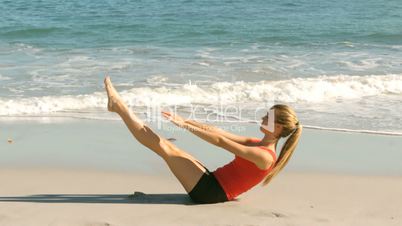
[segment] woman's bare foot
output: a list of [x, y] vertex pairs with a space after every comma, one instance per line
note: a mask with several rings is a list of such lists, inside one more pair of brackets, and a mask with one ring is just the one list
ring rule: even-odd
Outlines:
[[109, 111], [119, 113], [122, 109], [125, 106], [123, 101], [118, 93], [115, 88], [114, 88], [109, 76], [106, 76], [104, 80], [104, 82], [108, 97], [108, 109]]

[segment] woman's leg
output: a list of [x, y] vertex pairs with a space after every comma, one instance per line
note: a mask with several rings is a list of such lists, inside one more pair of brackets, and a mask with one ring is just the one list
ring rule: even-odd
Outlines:
[[128, 128], [136, 139], [142, 144], [150, 149], [163, 158], [172, 172], [180, 182], [186, 191], [189, 192], [193, 189], [196, 184], [206, 170], [194, 157], [177, 147], [172, 143], [154, 132], [138, 118], [136, 116], [127, 106], [123, 101], [113, 86], [109, 77], [105, 77], [105, 85], [108, 96], [108, 110], [112, 112], [117, 112], [123, 120]]

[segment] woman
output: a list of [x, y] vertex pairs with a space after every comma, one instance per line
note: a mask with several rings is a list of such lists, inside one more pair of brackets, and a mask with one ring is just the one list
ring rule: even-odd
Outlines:
[[[215, 203], [229, 201], [250, 189], [262, 181], [264, 185], [268, 184], [271, 180], [287, 163], [295, 149], [301, 134], [302, 128], [293, 110], [285, 105], [276, 105], [271, 108], [274, 112], [270, 119], [272, 130], [265, 128], [269, 120], [268, 114], [262, 118], [262, 125], [260, 129], [264, 136], [261, 140], [235, 135], [215, 127], [190, 120], [183, 120], [179, 115], [173, 115], [168, 112], [162, 112], [163, 116], [167, 118], [180, 127], [187, 129], [194, 134], [212, 144], [227, 150], [235, 155], [235, 159], [231, 162], [215, 171], [211, 172], [196, 159], [167, 140], [154, 132], [137, 117], [125, 104], [111, 83], [110, 78], [106, 77], [104, 81], [108, 97], [108, 110], [119, 114], [135, 138], [142, 144], [150, 149], [164, 159], [170, 169], [180, 182], [193, 201], [197, 203]], [[284, 144], [278, 158], [275, 151], [279, 138], [290, 136]]]

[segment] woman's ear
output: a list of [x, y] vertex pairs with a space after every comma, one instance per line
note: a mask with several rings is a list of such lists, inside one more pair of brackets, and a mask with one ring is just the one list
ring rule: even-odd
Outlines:
[[275, 129], [274, 136], [280, 138], [281, 133], [282, 134], [283, 127], [284, 126], [278, 123], [275, 123]]

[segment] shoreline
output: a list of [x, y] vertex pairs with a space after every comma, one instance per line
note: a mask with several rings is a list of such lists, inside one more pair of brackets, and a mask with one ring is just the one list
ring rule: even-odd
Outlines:
[[[154, 153], [138, 143], [132, 136], [121, 121], [70, 120], [55, 122], [34, 122], [30, 121], [2, 123], [0, 127], [0, 166], [5, 167], [49, 167], [62, 168], [95, 169], [112, 171], [143, 172], [151, 172], [160, 173], [168, 170], [163, 161]], [[402, 175], [402, 167], [397, 159], [402, 159], [402, 153], [399, 149], [402, 145], [402, 139], [396, 136], [376, 135], [316, 130], [306, 128], [303, 132], [299, 145], [288, 165], [284, 170], [291, 172], [321, 172], [338, 174], [375, 175]], [[212, 170], [232, 160], [234, 156], [227, 151], [209, 144], [187, 131], [180, 130], [168, 123], [162, 123], [160, 128], [155, 124], [150, 124], [150, 127], [163, 137], [176, 139], [173, 143], [198, 159]], [[215, 125], [235, 129], [234, 133], [257, 138], [261, 137], [257, 124], [222, 124]], [[278, 152], [282, 142], [278, 146]]]
[[[67, 116], [59, 115], [57, 116], [53, 115], [51, 116], [0, 116], [0, 122], [7, 124], [28, 122], [29, 123], [65, 123], [79, 121], [107, 121], [112, 122], [121, 121], [120, 117], [115, 117], [97, 116]], [[351, 133], [376, 135], [393, 136], [397, 137], [402, 136], [402, 132], [396, 131], [378, 130], [356, 129], [352, 129], [332, 127], [327, 127], [311, 125], [303, 125], [303, 129], [307, 129], [334, 132], [340, 132]], [[249, 126], [259, 124], [259, 121], [247, 120], [242, 121], [238, 121], [228, 122], [233, 124]], [[213, 121], [205, 123], [216, 124], [225, 124], [220, 121]], [[106, 113], [104, 111], [101, 115]]]

